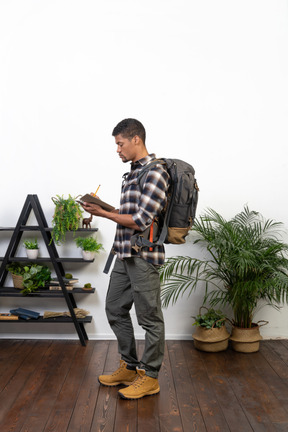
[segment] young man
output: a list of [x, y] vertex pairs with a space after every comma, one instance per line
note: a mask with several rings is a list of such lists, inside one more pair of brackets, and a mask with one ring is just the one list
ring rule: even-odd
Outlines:
[[[117, 224], [113, 248], [117, 256], [110, 280], [106, 301], [106, 312], [109, 323], [118, 340], [119, 353], [121, 354], [120, 366], [112, 375], [99, 375], [99, 383], [108, 386], [114, 386], [122, 384], [129, 386], [119, 390], [120, 397], [128, 399], [137, 399], [141, 397], [158, 393], [160, 389], [157, 377], [163, 360], [165, 339], [164, 332], [164, 322], [161, 308], [160, 291], [160, 282], [157, 267], [164, 263], [164, 246], [159, 246], [151, 248], [144, 247], [136, 251], [131, 244], [132, 235], [143, 232], [149, 228], [155, 217], [159, 216], [164, 208], [167, 200], [167, 192], [169, 184], [169, 176], [161, 164], [155, 165], [145, 174], [144, 183], [140, 185], [137, 178], [142, 168], [156, 158], [154, 154], [148, 154], [145, 143], [146, 134], [143, 125], [135, 119], [125, 119], [115, 127], [112, 134], [115, 138], [118, 154], [124, 163], [131, 162], [131, 170], [123, 183], [119, 210], [115, 212], [109, 212], [96, 205], [85, 203], [83, 208], [91, 214], [109, 219]], [[145, 331], [145, 347], [143, 355], [139, 362], [137, 355], [134, 331], [129, 311], [134, 303], [138, 323]]]

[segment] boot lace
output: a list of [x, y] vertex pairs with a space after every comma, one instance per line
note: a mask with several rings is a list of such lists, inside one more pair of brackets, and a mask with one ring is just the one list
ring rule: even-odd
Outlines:
[[121, 373], [123, 369], [125, 369], [126, 366], [125, 363], [122, 363], [118, 369], [114, 372], [113, 371], [112, 376], [116, 376], [120, 373]]
[[146, 376], [141, 377], [141, 376], [138, 375], [135, 379], [131, 385], [136, 389], [137, 388], [138, 388], [143, 385], [146, 379]]

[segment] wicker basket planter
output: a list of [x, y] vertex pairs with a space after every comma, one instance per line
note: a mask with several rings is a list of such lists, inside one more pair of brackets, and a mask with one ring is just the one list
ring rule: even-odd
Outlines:
[[[230, 338], [232, 347], [234, 351], [245, 353], [253, 353], [259, 351], [260, 345], [260, 340], [262, 340], [262, 336], [260, 334], [260, 325], [256, 324], [252, 324], [252, 328], [240, 328], [233, 325], [232, 332]], [[261, 324], [264, 325], [268, 322], [264, 321], [265, 324]]]
[[11, 274], [14, 287], [18, 289], [22, 289], [24, 288], [23, 281], [23, 276], [14, 274], [13, 273]]
[[227, 330], [225, 324], [219, 328], [215, 328], [209, 329], [202, 327], [197, 327], [195, 333], [193, 334], [194, 344], [195, 348], [202, 351], [209, 352], [218, 352], [226, 350], [228, 347], [229, 337], [230, 335]]

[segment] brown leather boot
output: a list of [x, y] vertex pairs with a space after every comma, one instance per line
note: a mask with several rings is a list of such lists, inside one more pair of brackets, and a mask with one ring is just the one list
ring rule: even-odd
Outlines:
[[137, 376], [137, 374], [135, 370], [131, 370], [127, 369], [127, 365], [125, 361], [124, 360], [120, 360], [120, 366], [116, 371], [109, 375], [101, 375], [98, 377], [98, 381], [103, 385], [108, 386], [116, 386], [122, 384], [126, 385], [130, 385], [134, 380]]
[[150, 395], [154, 395], [160, 392], [160, 387], [157, 379], [150, 377], [146, 375], [145, 370], [141, 369], [137, 369], [137, 377], [131, 385], [118, 391], [120, 396], [125, 399], [138, 399]]

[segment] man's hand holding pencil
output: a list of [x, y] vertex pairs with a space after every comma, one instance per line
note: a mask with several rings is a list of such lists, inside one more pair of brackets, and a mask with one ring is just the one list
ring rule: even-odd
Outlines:
[[91, 193], [92, 196], [99, 198], [97, 195], [97, 193], [101, 185], [99, 183], [99, 185], [95, 193]]
[[84, 210], [93, 215], [97, 216], [101, 216], [105, 217], [107, 213], [112, 212], [116, 209], [115, 208], [101, 200], [97, 195], [97, 193], [100, 187], [100, 184], [94, 193], [92, 193], [84, 195], [81, 199], [81, 204], [84, 209]]

